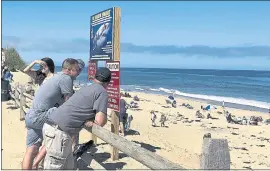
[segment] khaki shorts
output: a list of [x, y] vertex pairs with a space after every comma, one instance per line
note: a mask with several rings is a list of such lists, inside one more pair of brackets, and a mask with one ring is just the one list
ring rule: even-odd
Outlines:
[[43, 127], [43, 134], [44, 144], [47, 152], [46, 156], [44, 160], [44, 170], [48, 169], [59, 170], [68, 169], [72, 170], [74, 167], [74, 161], [72, 149], [72, 139], [69, 135], [62, 131], [45, 123]]

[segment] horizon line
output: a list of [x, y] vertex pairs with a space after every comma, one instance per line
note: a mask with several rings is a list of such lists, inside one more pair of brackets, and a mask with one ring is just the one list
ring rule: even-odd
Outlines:
[[[264, 70], [252, 69], [254, 70], [250, 69], [214, 69], [208, 68], [210, 69], [200, 68], [171, 68], [159, 67], [161, 68], [155, 67], [128, 67], [124, 66], [126, 67], [120, 67], [121, 70], [121, 68], [124, 69], [122, 68], [127, 69], [161, 69], [176, 70], [208, 70], [223, 71], [253, 71], [266, 72], [270, 72], [270, 70]], [[61, 67], [61, 65], [58, 66], [57, 64], [56, 67]], [[85, 66], [85, 68], [88, 68], [88, 66]]]

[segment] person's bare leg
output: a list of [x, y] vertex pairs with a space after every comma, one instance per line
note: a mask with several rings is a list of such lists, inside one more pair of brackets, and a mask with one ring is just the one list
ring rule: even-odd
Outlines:
[[79, 140], [79, 134], [72, 136], [72, 151], [74, 151], [74, 148], [77, 144], [78, 146]]
[[[74, 150], [75, 146], [79, 144], [79, 132], [78, 134], [71, 137], [72, 139], [72, 153]], [[74, 158], [74, 161], [73, 166], [74, 166], [73, 170], [77, 170], [78, 166], [78, 164], [76, 158]]]
[[33, 169], [38, 169], [38, 166], [41, 161], [45, 158], [47, 152], [45, 146], [42, 146], [38, 154], [37, 155], [33, 164], [33, 168], [32, 166]]
[[120, 122], [120, 128], [121, 132], [120, 135], [124, 136], [125, 134], [124, 127], [124, 123], [122, 122]]
[[32, 145], [31, 147], [27, 147], [26, 152], [24, 158], [22, 162], [22, 169], [25, 170], [30, 170], [32, 169], [33, 161], [36, 156], [38, 152], [39, 147], [36, 145]]

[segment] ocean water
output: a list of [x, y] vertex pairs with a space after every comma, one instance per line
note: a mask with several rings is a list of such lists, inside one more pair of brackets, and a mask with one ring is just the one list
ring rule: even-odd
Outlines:
[[[168, 94], [174, 93], [176, 95], [192, 98], [205, 100], [211, 102], [217, 102], [214, 104], [220, 104], [223, 100], [227, 104], [243, 106], [247, 109], [253, 110], [257, 108], [261, 111], [267, 112], [270, 107], [270, 71], [243, 71], [221, 70], [210, 70], [188, 69], [161, 69], [139, 68], [121, 68], [121, 88], [125, 90], [146, 92]], [[87, 83], [87, 67], [76, 80], [82, 83]], [[60, 68], [56, 69], [60, 71]]]

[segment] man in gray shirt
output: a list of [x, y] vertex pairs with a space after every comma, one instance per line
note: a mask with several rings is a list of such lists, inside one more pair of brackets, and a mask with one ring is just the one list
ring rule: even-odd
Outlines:
[[65, 102], [73, 93], [73, 80], [79, 75], [79, 70], [78, 61], [71, 58], [67, 58], [63, 63], [62, 67], [62, 71], [51, 78], [44, 83], [37, 91], [32, 103], [32, 106], [26, 114], [25, 118], [25, 122], [27, 129], [27, 135], [26, 139], [27, 147], [25, 155], [22, 164], [22, 169], [26, 169], [28, 170], [32, 169], [33, 161], [37, 154], [42, 143], [43, 138], [42, 131], [43, 126], [48, 117], [54, 110]]
[[72, 137], [80, 132], [84, 125], [88, 127], [92, 126], [93, 122], [101, 126], [105, 125], [107, 121], [107, 114], [108, 94], [106, 89], [111, 79], [111, 71], [107, 68], [100, 68], [97, 72], [94, 81], [95, 83], [91, 85], [82, 87], [81, 89], [74, 93], [74, 95], [67, 100], [64, 104], [52, 112], [45, 124], [43, 128], [44, 144], [46, 148], [47, 152], [44, 162], [44, 169], [51, 169], [55, 170], [64, 169], [74, 169], [74, 161], [72, 149]]
[[[46, 150], [44, 146], [43, 145], [40, 149], [40, 150], [33, 163], [33, 169], [38, 169], [39, 165], [40, 162], [45, 160], [42, 159], [44, 159], [46, 154]], [[85, 67], [85, 65], [84, 61], [80, 59], [75, 59], [78, 61], [79, 71], [78, 76], [79, 76], [81, 72], [82, 72]], [[74, 147], [77, 143], [78, 145], [79, 137], [79, 133], [78, 135], [73, 137], [73, 145]], [[42, 162], [40, 166], [42, 168], [43, 168], [44, 162]], [[63, 63], [64, 66], [65, 62], [65, 60]], [[74, 81], [76, 78], [78, 77], [74, 78]]]

